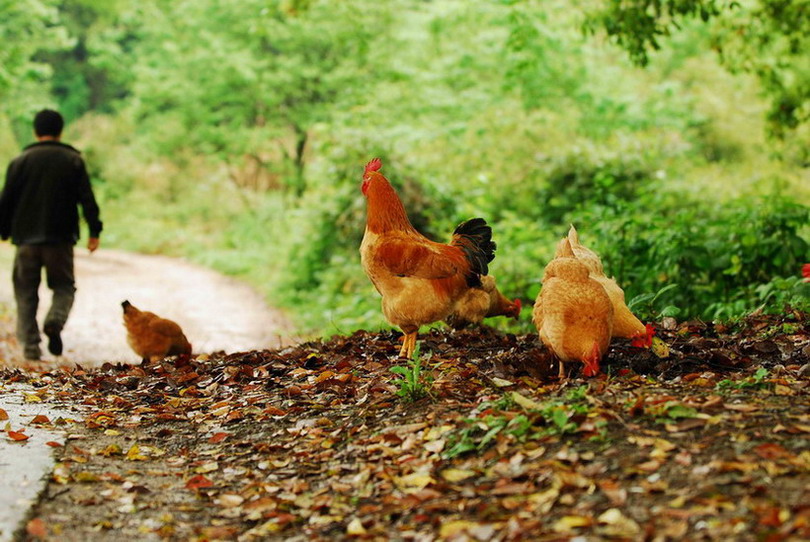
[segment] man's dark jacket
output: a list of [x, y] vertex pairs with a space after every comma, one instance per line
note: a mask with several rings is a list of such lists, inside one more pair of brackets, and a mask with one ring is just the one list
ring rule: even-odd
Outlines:
[[94, 196], [84, 162], [79, 151], [69, 145], [56, 141], [42, 141], [27, 146], [20, 155], [10, 163], [6, 175], [5, 187], [0, 198], [0, 236], [4, 240], [10, 237], [15, 245], [28, 244], [75, 244], [79, 237], [79, 219], [77, 206], [81, 205], [88, 225], [90, 237], [98, 237], [102, 229], [102, 223], [99, 219], [99, 209]]

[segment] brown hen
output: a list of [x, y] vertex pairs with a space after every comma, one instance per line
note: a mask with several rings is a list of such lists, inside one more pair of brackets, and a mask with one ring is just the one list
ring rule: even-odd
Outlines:
[[454, 311], [445, 321], [451, 328], [460, 329], [468, 326], [481, 323], [484, 318], [500, 316], [505, 316], [518, 319], [522, 306], [520, 299], [510, 300], [503, 295], [497, 287], [495, 278], [491, 275], [481, 276], [481, 288], [470, 288], [459, 300], [456, 304]]
[[576, 258], [588, 268], [591, 277], [601, 284], [611, 301], [614, 310], [613, 337], [629, 338], [640, 341], [640, 344], [649, 345], [654, 332], [652, 326], [646, 326], [631, 312], [626, 303], [624, 290], [618, 285], [615, 279], [605, 275], [600, 257], [594, 252], [580, 243], [577, 230], [571, 225], [567, 237], [560, 241], [557, 248], [557, 256], [563, 251], [563, 244], [568, 242]]
[[565, 377], [563, 362], [579, 361], [585, 364], [583, 375], [592, 377], [600, 372], [599, 363], [608, 349], [613, 329], [613, 306], [603, 287], [590, 276], [588, 267], [574, 256], [567, 238], [560, 248], [560, 254], [546, 266], [541, 289], [533, 309], [533, 320], [541, 340], [560, 360], [560, 379]]
[[190, 355], [192, 347], [178, 324], [171, 320], [162, 318], [151, 312], [140, 310], [126, 300], [122, 303], [124, 324], [127, 330], [127, 339], [130, 346], [144, 362], [160, 360], [173, 355]]

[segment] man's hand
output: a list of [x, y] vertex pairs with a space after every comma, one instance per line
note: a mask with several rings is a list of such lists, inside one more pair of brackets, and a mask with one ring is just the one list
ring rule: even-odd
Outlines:
[[96, 237], [90, 237], [88, 241], [87, 247], [90, 253], [92, 253], [98, 248], [100, 243], [100, 239]]

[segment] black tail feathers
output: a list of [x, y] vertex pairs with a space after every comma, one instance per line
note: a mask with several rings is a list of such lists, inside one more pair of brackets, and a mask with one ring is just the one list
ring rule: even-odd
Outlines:
[[458, 225], [454, 231], [452, 244], [462, 249], [471, 265], [471, 271], [466, 278], [469, 286], [480, 286], [480, 275], [488, 275], [488, 263], [495, 258], [496, 243], [492, 241], [492, 230], [483, 218], [473, 218]]

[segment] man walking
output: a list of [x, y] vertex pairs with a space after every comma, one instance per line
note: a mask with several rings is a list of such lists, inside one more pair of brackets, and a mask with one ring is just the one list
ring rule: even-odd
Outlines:
[[99, 218], [99, 209], [94, 196], [84, 162], [78, 150], [60, 141], [64, 120], [58, 112], [46, 109], [36, 114], [33, 125], [36, 142], [26, 147], [21, 154], [10, 163], [6, 175], [5, 186], [0, 197], [0, 236], [4, 240], [10, 238], [17, 247], [13, 269], [13, 282], [17, 307], [17, 338], [23, 348], [25, 359], [40, 360], [41, 353], [39, 344], [41, 340], [36, 318], [39, 300], [38, 291], [41, 280], [41, 268], [45, 268], [48, 287], [53, 291], [52, 303], [43, 325], [43, 330], [48, 338], [48, 350], [54, 355], [61, 355], [63, 348], [61, 333], [73, 304], [75, 291], [73, 248], [79, 237], [78, 205], [81, 205], [89, 230], [88, 248], [91, 253], [98, 248], [102, 224]]

